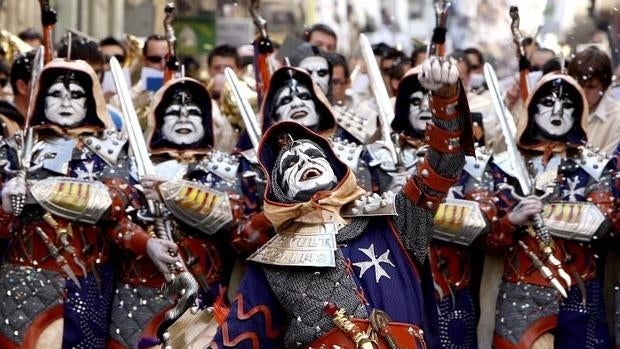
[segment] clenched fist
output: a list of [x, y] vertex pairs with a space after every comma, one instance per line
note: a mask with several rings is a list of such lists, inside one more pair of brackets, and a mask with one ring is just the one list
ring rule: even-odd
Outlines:
[[432, 57], [422, 63], [422, 71], [419, 76], [419, 80], [423, 87], [432, 91], [436, 91], [444, 87], [454, 85], [458, 81], [459, 73], [457, 66], [457, 62], [452, 58]]
[[540, 214], [543, 210], [543, 204], [539, 197], [535, 196], [528, 196], [519, 202], [512, 210], [508, 215], [508, 219], [513, 225], [518, 226], [524, 225], [528, 223], [532, 223], [532, 219], [535, 214]]
[[2, 188], [1, 198], [2, 200], [2, 208], [4, 212], [9, 214], [13, 213], [13, 208], [11, 202], [11, 197], [17, 195], [26, 195], [27, 191], [26, 183], [24, 177], [16, 176], [5, 183]]

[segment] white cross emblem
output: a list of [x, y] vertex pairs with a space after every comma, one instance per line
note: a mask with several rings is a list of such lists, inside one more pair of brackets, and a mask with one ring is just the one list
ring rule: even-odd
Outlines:
[[569, 189], [564, 189], [563, 192], [563, 196], [566, 198], [568, 195], [568, 201], [578, 201], [576, 197], [576, 195], [584, 196], [585, 192], [585, 187], [577, 188], [577, 187], [580, 182], [580, 180], [578, 176], [574, 176], [573, 179], [569, 178], [567, 180]]
[[390, 252], [388, 248], [381, 256], [375, 257], [374, 244], [371, 244], [369, 248], [366, 249], [362, 248], [357, 249], [363, 253], [370, 258], [370, 261], [360, 262], [352, 264], [360, 268], [360, 273], [359, 277], [362, 278], [365, 272], [372, 267], [376, 268], [375, 269], [375, 277], [376, 283], [379, 283], [380, 278], [384, 276], [389, 279], [391, 277], [389, 275], [381, 265], [381, 263], [386, 263], [394, 267], [395, 267], [393, 263], [389, 260], [389, 254]]

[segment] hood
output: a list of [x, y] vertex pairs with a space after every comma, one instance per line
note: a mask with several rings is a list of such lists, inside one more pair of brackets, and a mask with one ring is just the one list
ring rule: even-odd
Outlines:
[[301, 84], [307, 87], [310, 91], [318, 113], [320, 117], [318, 128], [311, 130], [329, 138], [335, 133], [336, 127], [336, 123], [334, 113], [327, 98], [306, 72], [297, 68], [285, 66], [279, 69], [273, 74], [269, 83], [269, 89], [263, 100], [260, 113], [262, 120], [262, 129], [264, 134], [271, 125], [280, 121], [274, 118], [273, 98], [280, 88], [285, 86], [289, 80], [293, 79], [298, 81]]
[[[46, 65], [42, 71], [34, 87], [34, 95], [32, 112], [29, 116], [31, 126], [38, 130], [51, 130], [59, 134], [69, 134], [78, 135], [84, 133], [96, 133], [112, 127], [112, 122], [107, 111], [105, 101], [100, 83], [96, 74], [89, 64], [82, 60], [68, 61], [61, 59], [55, 59]], [[76, 78], [83, 86], [87, 94], [87, 116], [78, 126], [70, 127], [59, 126], [55, 124], [50, 123], [45, 117], [44, 111], [45, 107], [45, 93], [54, 82], [58, 76], [67, 73], [74, 73]]]
[[[542, 77], [541, 79], [532, 90], [525, 105], [527, 112], [527, 118], [519, 118], [517, 126], [517, 143], [519, 147], [526, 150], [539, 151], [559, 151], [564, 150], [566, 146], [571, 147], [577, 147], [585, 144], [587, 140], [586, 136], [588, 107], [584, 92], [576, 80], [569, 76], [562, 74], [551, 73]], [[538, 126], [535, 124], [533, 115], [536, 107], [533, 102], [541, 96], [549, 93], [554, 85], [554, 84], [562, 84], [563, 89], [570, 94], [575, 102], [576, 109], [575, 116], [576, 119], [573, 127], [561, 142], [550, 140], [545, 140], [538, 137], [539, 133]]]
[[409, 101], [411, 94], [418, 91], [422, 91], [426, 93], [427, 91], [421, 84], [418, 79], [418, 75], [421, 71], [421, 64], [415, 67], [410, 69], [400, 81], [398, 85], [394, 109], [395, 117], [391, 124], [393, 131], [400, 134], [403, 134], [407, 137], [415, 139], [423, 139], [425, 133], [421, 132], [416, 132], [412, 127], [409, 121]]
[[[343, 221], [339, 214], [342, 206], [347, 203], [351, 202], [366, 192], [357, 185], [355, 175], [346, 165], [337, 158], [330, 145], [328, 140], [297, 123], [289, 121], [283, 121], [271, 127], [263, 136], [258, 153], [258, 159], [265, 173], [267, 183], [264, 196], [265, 200], [265, 215], [272, 222], [277, 233], [282, 228], [289, 227], [293, 224], [302, 222], [309, 223], [317, 223], [332, 219]], [[272, 172], [281, 149], [285, 143], [283, 141], [288, 134], [294, 140], [307, 139], [315, 143], [325, 152], [338, 180], [337, 186], [332, 190], [315, 193], [313, 197], [307, 202], [283, 202], [274, 191], [274, 182], [272, 178]]]
[[[213, 147], [214, 142], [212, 108], [211, 98], [205, 86], [197, 80], [190, 78], [177, 78], [169, 81], [160, 88], [154, 96], [149, 109], [149, 113], [147, 117], [147, 126], [146, 135], [147, 145], [151, 154], [156, 155], [167, 154], [173, 157], [181, 155], [186, 156], [190, 156], [200, 153], [204, 153]], [[165, 110], [171, 102], [177, 91], [186, 91], [190, 94], [192, 99], [200, 107], [203, 116], [202, 121], [205, 131], [205, 135], [201, 141], [195, 144], [185, 145], [178, 145], [163, 139], [160, 129], [163, 122]]]

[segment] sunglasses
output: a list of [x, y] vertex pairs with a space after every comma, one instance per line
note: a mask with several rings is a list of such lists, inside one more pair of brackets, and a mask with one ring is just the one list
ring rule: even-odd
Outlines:
[[6, 86], [8, 82], [8, 78], [0, 78], [0, 87], [4, 87]]
[[113, 55], [105, 55], [105, 61], [108, 63], [111, 57], [115, 57], [118, 61], [119, 63], [123, 64], [125, 60], [125, 55], [119, 54], [117, 54]]
[[153, 55], [149, 56], [145, 56], [146, 60], [152, 63], [159, 63], [165, 60], [166, 58], [165, 56]]

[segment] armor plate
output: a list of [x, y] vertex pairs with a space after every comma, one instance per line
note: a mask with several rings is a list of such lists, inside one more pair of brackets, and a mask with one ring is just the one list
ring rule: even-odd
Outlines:
[[474, 201], [455, 199], [448, 199], [447, 201], [439, 205], [437, 212], [434, 218], [434, 238], [444, 241], [458, 244], [468, 246], [480, 235], [490, 228], [488, 223], [480, 209], [478, 203]]
[[546, 226], [552, 235], [560, 238], [587, 242], [601, 237], [606, 233], [607, 219], [595, 204], [588, 202], [551, 202], [545, 204], [542, 215]]
[[169, 210], [178, 218], [185, 223], [209, 235], [214, 234], [223, 227], [233, 221], [233, 216], [228, 196], [226, 193], [217, 191], [195, 182], [184, 180], [178, 180], [179, 181], [164, 182], [159, 187], [161, 195]]
[[345, 163], [350, 169], [356, 172], [360, 163], [360, 159], [363, 148], [362, 146], [352, 142], [349, 142], [346, 140], [337, 139], [332, 142], [332, 148], [338, 159]]
[[64, 177], [51, 177], [38, 181], [31, 187], [30, 191], [34, 199], [45, 209], [53, 214], [73, 221], [77, 221], [92, 224], [96, 224], [112, 203], [112, 199], [105, 185], [100, 182], [85, 181]]
[[592, 177], [596, 180], [599, 180], [603, 172], [607, 165], [611, 160], [611, 158], [599, 152], [593, 150], [589, 147], [581, 147], [581, 153], [580, 159], [574, 159], [579, 165], [582, 168]]
[[376, 193], [361, 196], [346, 206], [342, 208], [341, 216], [345, 218], [372, 216], [397, 215], [394, 198], [396, 194], [388, 190], [380, 196]]
[[284, 231], [277, 234], [250, 256], [248, 260], [260, 263], [286, 266], [325, 267], [335, 267], [335, 251], [337, 247], [335, 236], [337, 232], [336, 224], [332, 223], [326, 223], [322, 226], [312, 225], [303, 226], [297, 225], [293, 226], [290, 231]]
[[368, 144], [377, 132], [377, 115], [375, 111], [360, 104], [358, 104], [354, 111], [347, 107], [341, 107], [337, 106], [335, 107], [337, 124], [349, 133], [358, 141], [362, 144]]
[[214, 151], [208, 155], [208, 160], [200, 165], [204, 167], [209, 171], [223, 179], [232, 182], [236, 180], [237, 172], [238, 172], [239, 162], [237, 158], [226, 153], [219, 151]]
[[33, 160], [33, 164], [41, 164], [44, 169], [67, 176], [69, 163], [72, 159], [76, 141], [70, 138], [51, 137], [39, 142], [34, 146], [32, 151], [34, 155]]
[[127, 140], [120, 131], [112, 129], [107, 129], [101, 137], [89, 136], [84, 137], [83, 141], [89, 149], [95, 153], [110, 165], [115, 165], [122, 150]]

